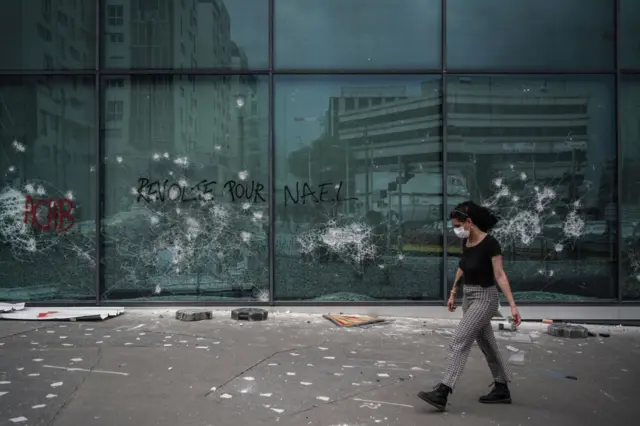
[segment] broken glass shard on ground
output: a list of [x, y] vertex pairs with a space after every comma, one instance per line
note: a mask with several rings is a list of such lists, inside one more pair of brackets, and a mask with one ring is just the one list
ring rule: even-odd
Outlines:
[[524, 352], [519, 352], [510, 356], [509, 360], [508, 358], [508, 363], [512, 365], [520, 366], [524, 366], [525, 361], [524, 356]]

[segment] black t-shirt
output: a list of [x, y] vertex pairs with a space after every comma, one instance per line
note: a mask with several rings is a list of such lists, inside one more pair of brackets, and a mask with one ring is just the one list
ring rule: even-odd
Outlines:
[[476, 245], [468, 248], [466, 238], [463, 243], [463, 251], [462, 256], [459, 262], [459, 266], [464, 274], [464, 283], [468, 285], [478, 285], [484, 287], [490, 287], [495, 285], [495, 281], [492, 260], [492, 258], [502, 254], [502, 250], [499, 242], [492, 235], [487, 235], [482, 241]]

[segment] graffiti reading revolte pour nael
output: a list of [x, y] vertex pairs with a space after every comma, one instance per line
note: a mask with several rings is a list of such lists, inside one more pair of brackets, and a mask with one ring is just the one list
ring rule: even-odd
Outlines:
[[[149, 203], [156, 201], [164, 202], [168, 201], [187, 202], [199, 201], [203, 202], [215, 200], [217, 183], [216, 181], [204, 179], [193, 185], [189, 185], [184, 181], [171, 181], [167, 178], [163, 181], [146, 178], [139, 178], [136, 190], [137, 202], [145, 201]], [[330, 182], [317, 185], [311, 185], [306, 182], [296, 182], [295, 187], [284, 186], [284, 202], [286, 206], [290, 202], [294, 204], [306, 204], [307, 200], [314, 203], [333, 202], [340, 202], [358, 199], [354, 197], [345, 199], [341, 198], [341, 194], [343, 187], [343, 182], [341, 181], [336, 184]], [[265, 193], [265, 185], [256, 181], [245, 181], [227, 180], [222, 186], [222, 196], [228, 196], [232, 202], [239, 201], [254, 202], [266, 202]]]

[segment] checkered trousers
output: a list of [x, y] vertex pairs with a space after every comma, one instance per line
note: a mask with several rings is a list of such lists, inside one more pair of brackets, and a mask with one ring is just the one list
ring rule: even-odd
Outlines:
[[487, 287], [464, 285], [463, 312], [463, 317], [450, 341], [445, 376], [442, 383], [453, 388], [464, 370], [472, 345], [476, 341], [487, 359], [489, 367], [496, 382], [507, 383], [511, 380], [511, 374], [508, 367], [501, 357], [490, 321], [498, 311], [499, 303], [498, 291], [496, 286]]

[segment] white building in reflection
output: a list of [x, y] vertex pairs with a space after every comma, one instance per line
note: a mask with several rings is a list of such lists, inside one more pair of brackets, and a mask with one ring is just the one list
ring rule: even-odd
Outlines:
[[[111, 157], [118, 156], [133, 162], [127, 166], [137, 175], [153, 172], [159, 168], [152, 155], [169, 153], [172, 158], [185, 156], [190, 159], [191, 168], [186, 173], [188, 178], [203, 178], [223, 181], [237, 177], [238, 172], [244, 169], [255, 170], [263, 168], [266, 174], [266, 134], [260, 134], [260, 128], [267, 129], [267, 112], [260, 110], [256, 78], [252, 76], [166, 76], [157, 75], [152, 78], [135, 77], [131, 80], [114, 77], [106, 80], [105, 103], [105, 144]], [[195, 69], [199, 67], [198, 59], [206, 60], [206, 67], [243, 69], [249, 67], [246, 55], [231, 39], [231, 21], [223, 0], [150, 1], [136, 0], [124, 5], [120, 2], [107, 0], [107, 18], [106, 61], [109, 66], [162, 69], [177, 68]], [[124, 184], [131, 186], [131, 175], [126, 183], [116, 184], [108, 176], [107, 202], [116, 212], [120, 207], [117, 198], [126, 197]], [[260, 150], [260, 139], [264, 138], [264, 150]]]
[[[448, 111], [447, 142], [448, 208], [469, 197], [488, 197], [494, 192], [490, 181], [498, 175], [531, 180], [555, 188], [558, 199], [569, 200], [579, 197], [594, 205], [598, 203], [598, 189], [606, 162], [615, 151], [606, 152], [607, 143], [599, 139], [613, 134], [611, 125], [599, 110], [610, 105], [599, 89], [551, 80], [536, 79], [503, 79], [487, 77], [449, 77], [447, 104]], [[442, 216], [439, 207], [442, 203], [442, 109], [439, 80], [422, 83], [419, 93], [407, 94], [400, 88], [364, 88], [344, 89], [341, 97], [332, 98], [327, 113], [326, 135], [338, 138], [351, 160], [347, 173], [361, 204], [352, 208], [359, 214], [371, 209], [400, 210], [404, 220], [427, 220]], [[404, 184], [403, 176], [407, 173], [415, 175]], [[403, 195], [398, 199], [398, 187]]]
[[[559, 190], [559, 197], [579, 196], [579, 188], [585, 177], [590, 138], [601, 136], [597, 129], [598, 124], [591, 119], [589, 113], [602, 107], [585, 86], [573, 87], [565, 82], [516, 79], [503, 79], [488, 77], [450, 78], [448, 89], [448, 137], [447, 144], [449, 168], [467, 172], [469, 162], [474, 163], [473, 174], [483, 167], [485, 174], [495, 175], [513, 170], [541, 183], [547, 183]], [[573, 177], [574, 188], [569, 188], [569, 174]], [[597, 162], [597, 157], [592, 153], [590, 163]], [[601, 144], [600, 140], [591, 144]]]

